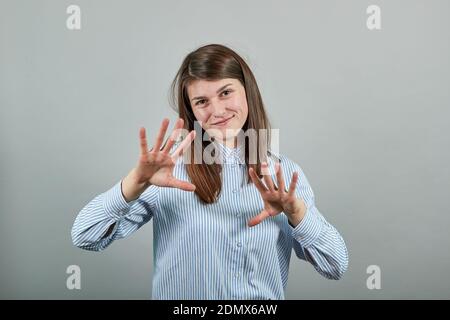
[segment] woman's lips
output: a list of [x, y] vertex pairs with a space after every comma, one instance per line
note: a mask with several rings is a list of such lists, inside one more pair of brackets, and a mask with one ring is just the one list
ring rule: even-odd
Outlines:
[[234, 119], [234, 115], [225, 120], [221, 122], [213, 124], [213, 125], [218, 126], [224, 126], [228, 124], [233, 117]]

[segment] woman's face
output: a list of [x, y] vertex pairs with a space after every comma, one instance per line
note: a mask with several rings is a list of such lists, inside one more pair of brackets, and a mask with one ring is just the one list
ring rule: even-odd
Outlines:
[[201, 124], [202, 128], [211, 136], [230, 147], [234, 147], [235, 138], [246, 121], [248, 114], [248, 109], [245, 89], [238, 79], [226, 78], [217, 81], [195, 80], [188, 85], [187, 90], [193, 112], [196, 118]]

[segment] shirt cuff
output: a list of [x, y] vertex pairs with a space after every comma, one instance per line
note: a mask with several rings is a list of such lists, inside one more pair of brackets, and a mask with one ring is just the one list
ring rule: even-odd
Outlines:
[[319, 236], [322, 230], [323, 224], [317, 215], [315, 215], [313, 210], [314, 206], [307, 209], [307, 210], [301, 222], [294, 228], [292, 228], [292, 234], [293, 238], [299, 242], [304, 247], [308, 247], [314, 243]]
[[120, 220], [124, 215], [128, 214], [131, 206], [136, 200], [131, 201], [127, 203], [123, 196], [121, 188], [122, 180], [109, 190], [104, 194], [103, 205], [104, 210], [107, 216], [116, 221]]

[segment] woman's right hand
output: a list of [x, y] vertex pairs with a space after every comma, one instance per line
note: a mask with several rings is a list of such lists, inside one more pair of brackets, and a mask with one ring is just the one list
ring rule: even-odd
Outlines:
[[161, 149], [169, 123], [169, 119], [164, 119], [158, 134], [154, 147], [150, 150], [148, 150], [145, 128], [140, 127], [140, 147], [141, 151], [137, 166], [122, 180], [122, 194], [127, 202], [137, 199], [150, 185], [154, 185], [162, 187], [169, 187], [178, 188], [187, 191], [195, 191], [195, 186], [189, 182], [180, 180], [173, 176], [173, 171], [176, 161], [190, 145], [195, 137], [195, 130], [191, 131], [184, 139], [172, 154], [169, 153], [176, 141], [179, 134], [179, 130], [183, 128], [183, 119], [179, 118], [176, 123], [173, 131], [165, 146]]

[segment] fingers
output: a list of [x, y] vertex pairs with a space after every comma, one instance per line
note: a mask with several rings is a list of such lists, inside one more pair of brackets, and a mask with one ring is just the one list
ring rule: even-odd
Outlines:
[[182, 154], [183, 154], [190, 145], [191, 143], [195, 138], [196, 132], [193, 130], [187, 135], [177, 148], [172, 155], [173, 160], [175, 160]]
[[262, 162], [261, 170], [263, 174], [263, 179], [265, 183], [265, 186], [257, 175], [252, 168], [249, 169], [250, 177], [260, 192], [270, 191], [272, 192], [276, 190], [277, 190], [269, 173], [268, 164], [264, 162], [263, 164]]
[[277, 162], [275, 165], [276, 174], [278, 187], [278, 191], [283, 194], [286, 190], [285, 183], [281, 167], [279, 163]]
[[141, 155], [142, 155], [146, 156], [148, 151], [147, 139], [146, 138], [146, 131], [144, 127], [141, 127], [139, 132], [140, 140], [140, 147]]
[[160, 151], [164, 138], [165, 135], [169, 124], [169, 119], [165, 118], [164, 119], [161, 126], [159, 131], [157, 137], [153, 150], [157, 152]]
[[269, 171], [267, 163], [263, 162], [265, 163], [262, 163], [263, 178], [266, 185], [270, 191], [274, 191], [275, 190], [273, 182], [270, 174]]
[[183, 119], [179, 118], [176, 123], [174, 127], [173, 131], [167, 142], [162, 151], [163, 153], [168, 154], [172, 147], [175, 143], [179, 133], [179, 129], [180, 129], [183, 127], [184, 121]]
[[288, 192], [288, 196], [295, 196], [295, 192], [296, 186], [298, 179], [298, 173], [296, 172], [294, 172], [291, 181]]
[[248, 226], [251, 227], [252, 227], [262, 222], [262, 221], [270, 216], [267, 210], [262, 210], [261, 213], [256, 216], [252, 218], [248, 221]]
[[249, 174], [252, 181], [255, 185], [257, 189], [258, 189], [260, 193], [264, 193], [264, 192], [268, 191], [264, 184], [262, 182], [256, 174], [256, 172], [252, 169], [254, 168], [249, 168]]
[[167, 183], [169, 183], [169, 187], [172, 187], [180, 189], [186, 191], [195, 191], [195, 185], [186, 181], [184, 181], [176, 179], [172, 179]]

